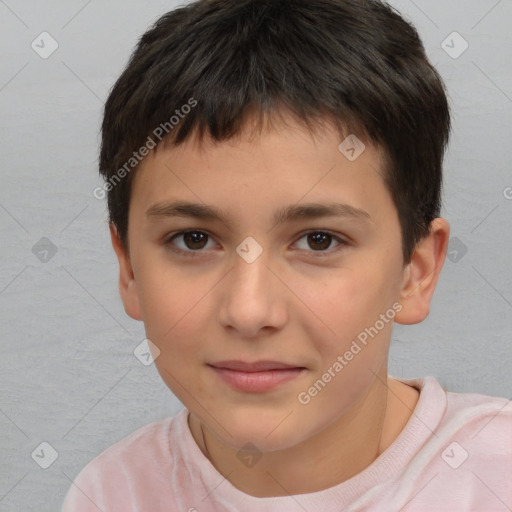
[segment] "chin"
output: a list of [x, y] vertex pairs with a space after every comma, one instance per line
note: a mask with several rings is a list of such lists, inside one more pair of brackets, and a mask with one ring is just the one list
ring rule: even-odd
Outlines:
[[308, 427], [307, 423], [301, 421], [297, 422], [297, 418], [292, 419], [293, 413], [283, 421], [291, 409], [286, 412], [280, 414], [279, 419], [262, 421], [261, 414], [253, 416], [249, 414], [245, 414], [245, 419], [240, 418], [235, 422], [230, 420], [225, 424], [228, 433], [215, 424], [211, 425], [211, 421], [206, 423], [210, 429], [213, 426], [213, 431], [220, 440], [225, 444], [236, 450], [241, 450], [249, 443], [253, 445], [261, 452], [271, 452], [285, 450], [297, 445], [306, 440], [313, 434], [314, 427]]

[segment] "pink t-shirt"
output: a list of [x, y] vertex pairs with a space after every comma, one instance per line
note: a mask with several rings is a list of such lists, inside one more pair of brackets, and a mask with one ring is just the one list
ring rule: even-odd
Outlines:
[[62, 512], [311, 512], [369, 511], [388, 512], [460, 512], [464, 511], [503, 512], [512, 510], [512, 403], [506, 399], [478, 394], [445, 392], [434, 377], [412, 380], [398, 379], [421, 390], [419, 400], [408, 423], [392, 445], [364, 470], [347, 481], [322, 491], [292, 496], [257, 498], [240, 491], [221, 475], [201, 452], [190, 432], [187, 421], [188, 412], [185, 408], [174, 417], [148, 424], [112, 446], [96, 457], [78, 474], [65, 499]]

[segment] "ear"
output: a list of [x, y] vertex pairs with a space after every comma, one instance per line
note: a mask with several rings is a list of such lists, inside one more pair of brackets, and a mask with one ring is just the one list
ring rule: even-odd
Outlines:
[[448, 245], [450, 229], [448, 222], [441, 218], [437, 218], [432, 221], [429, 234], [417, 243], [411, 261], [404, 269], [400, 300], [403, 309], [395, 315], [395, 322], [403, 324], [414, 324], [422, 321], [429, 315], [430, 304], [445, 258]]
[[137, 286], [131, 264], [129, 255], [126, 251], [122, 243], [118, 232], [114, 224], [110, 223], [110, 232], [113, 247], [119, 262], [120, 271], [119, 282], [119, 288], [120, 294], [126, 313], [132, 318], [136, 320], [143, 320], [142, 316]]

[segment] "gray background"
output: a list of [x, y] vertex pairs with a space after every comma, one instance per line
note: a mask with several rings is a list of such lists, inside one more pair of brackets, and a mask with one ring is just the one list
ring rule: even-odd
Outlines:
[[[117, 290], [118, 267], [108, 237], [105, 202], [94, 198], [91, 191], [101, 183], [96, 168], [102, 104], [141, 34], [160, 15], [177, 5], [177, 1], [28, 1], [0, 0], [2, 65], [0, 72], [0, 122], [1, 160], [0, 219], [2, 234], [0, 277], [0, 306], [3, 336], [0, 375], [2, 382], [0, 405], [1, 448], [0, 511], [58, 510], [73, 478], [86, 463], [102, 450], [146, 423], [176, 413], [182, 406], [161, 381], [154, 366], [144, 366], [132, 353], [144, 338], [143, 326], [125, 315]], [[409, 378], [433, 375], [448, 389], [512, 397], [511, 344], [512, 273], [510, 264], [512, 195], [511, 154], [512, 71], [511, 0], [481, 0], [423, 1], [397, 0], [390, 2], [417, 26], [431, 59], [447, 82], [453, 113], [453, 135], [445, 166], [444, 215], [452, 226], [451, 259], [446, 262], [428, 320], [417, 326], [396, 326], [390, 360], [390, 374]], [[44, 60], [30, 46], [42, 31], [49, 31], [60, 47]], [[30, 456], [43, 441], [50, 443], [59, 456], [48, 469], [42, 469]], [[461, 40], [448, 38], [450, 57], [440, 45], [455, 30], [469, 43], [469, 48], [457, 58], [452, 57], [462, 49]], [[50, 455], [44, 448], [39, 462]], [[43, 236], [53, 245], [44, 247]]]

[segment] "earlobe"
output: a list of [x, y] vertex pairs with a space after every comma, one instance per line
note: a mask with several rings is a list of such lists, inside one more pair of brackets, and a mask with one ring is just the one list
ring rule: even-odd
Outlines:
[[448, 222], [441, 218], [436, 218], [431, 224], [431, 229], [429, 234], [417, 243], [410, 263], [404, 268], [403, 280], [400, 297], [402, 309], [395, 317], [395, 322], [403, 324], [414, 324], [423, 321], [428, 315], [430, 308], [430, 304], [446, 255], [450, 230]]
[[136, 320], [143, 320], [142, 316], [137, 286], [130, 259], [123, 245], [118, 232], [114, 224], [109, 223], [112, 245], [118, 259], [120, 271], [119, 278], [119, 291], [126, 313], [132, 318]]

